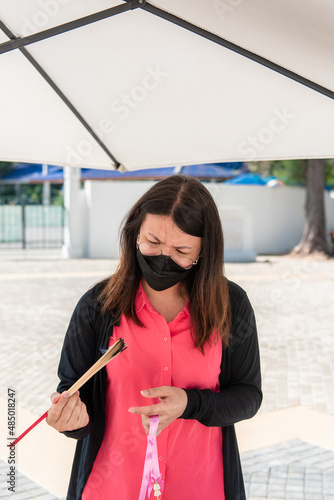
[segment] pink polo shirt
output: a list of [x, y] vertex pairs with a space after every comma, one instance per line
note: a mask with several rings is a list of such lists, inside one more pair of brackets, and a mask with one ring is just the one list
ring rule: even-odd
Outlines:
[[[222, 350], [221, 342], [205, 346], [204, 355], [194, 347], [190, 329], [190, 318], [188, 305], [169, 323], [154, 309], [140, 284], [137, 294], [135, 305], [138, 316], [145, 327], [138, 327], [129, 319], [123, 316], [119, 327], [114, 327], [112, 343], [120, 337], [124, 338], [129, 347], [124, 353], [116, 358], [107, 365], [106, 422], [104, 438], [82, 496], [82, 500], [137, 500], [139, 496], [145, 457], [147, 438], [139, 415], [128, 413], [129, 407], [149, 405], [160, 401], [144, 398], [139, 390], [163, 386], [173, 386], [185, 388], [208, 388], [214, 391], [219, 391], [219, 378]], [[160, 469], [164, 483], [164, 491], [161, 500], [202, 500], [208, 498], [224, 499], [223, 459], [222, 454], [222, 428], [204, 426], [195, 420], [177, 419], [164, 429], [157, 439]], [[150, 498], [154, 498], [152, 491]]]

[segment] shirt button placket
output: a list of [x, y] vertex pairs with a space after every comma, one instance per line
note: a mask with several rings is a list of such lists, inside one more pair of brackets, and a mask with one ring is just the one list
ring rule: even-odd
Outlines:
[[161, 371], [162, 385], [171, 385], [171, 344], [170, 333], [168, 325], [166, 324], [165, 331], [162, 332], [162, 346]]
[[[167, 323], [161, 334], [161, 377], [162, 385], [171, 386], [171, 337], [169, 328]], [[163, 480], [165, 480], [166, 457], [167, 451], [168, 427], [158, 436], [158, 447], [159, 465]]]

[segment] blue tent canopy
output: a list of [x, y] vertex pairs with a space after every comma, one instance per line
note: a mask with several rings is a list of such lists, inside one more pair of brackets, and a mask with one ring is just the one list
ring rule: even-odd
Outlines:
[[127, 171], [121, 174], [121, 179], [124, 178], [139, 179], [139, 178], [143, 179], [152, 178], [162, 178], [176, 174], [176, 167], [165, 167], [161, 168], [142, 169], [133, 171]]
[[234, 184], [253, 185], [265, 185], [267, 184], [267, 180], [263, 178], [256, 174], [250, 173], [244, 173], [240, 175], [239, 175], [232, 179], [227, 180], [224, 184]]
[[43, 164], [31, 164], [21, 163], [16, 165], [14, 170], [3, 176], [0, 181], [7, 184], [14, 184], [18, 183], [23, 184], [34, 182], [35, 178], [37, 182], [42, 182], [45, 180], [56, 180], [59, 178], [62, 184], [63, 180], [62, 168], [57, 166], [48, 166], [48, 175], [43, 175]]
[[239, 175], [240, 169], [245, 168], [244, 164], [240, 162], [236, 163], [225, 163], [209, 164], [205, 164], [185, 166], [181, 168], [181, 173], [187, 175], [205, 178], [228, 179], [235, 176]]
[[[108, 179], [156, 179], [163, 178], [178, 173], [200, 178], [209, 178], [223, 180], [239, 175], [240, 171], [244, 171], [248, 168], [241, 162], [236, 163], [223, 163], [196, 165], [177, 167], [169, 167], [146, 169], [131, 171], [127, 171], [122, 173], [117, 170], [93, 169], [81, 169], [81, 180]], [[43, 165], [39, 164], [28, 164], [22, 163], [15, 166], [15, 170], [3, 176], [0, 181], [7, 184], [42, 183], [44, 182], [63, 183], [63, 168], [58, 166], [48, 166], [48, 173], [43, 173]]]

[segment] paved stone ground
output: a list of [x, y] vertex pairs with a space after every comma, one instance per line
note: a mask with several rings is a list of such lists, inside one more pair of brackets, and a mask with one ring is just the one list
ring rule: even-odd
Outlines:
[[275, 500], [334, 500], [334, 452], [317, 447], [299, 440], [290, 442], [243, 454], [242, 463], [247, 496], [249, 500], [262, 500], [266, 499]]
[[9, 492], [7, 488], [8, 488], [7, 479], [6, 475], [8, 474], [8, 465], [6, 461], [0, 460], [0, 499], [2, 500], [6, 499], [19, 500], [29, 500], [33, 499], [44, 500], [59, 500], [55, 496], [51, 494], [45, 489], [41, 487], [36, 483], [22, 474], [20, 473], [16, 473], [16, 481], [15, 479], [16, 487], [15, 492]]
[[[334, 415], [334, 338], [332, 314], [334, 299], [334, 260], [323, 261], [292, 259], [285, 257], [262, 257], [254, 264], [226, 264], [227, 275], [246, 289], [254, 307], [258, 325], [262, 364], [264, 399], [260, 412], [267, 412], [299, 405]], [[72, 311], [78, 299], [91, 285], [112, 272], [117, 263], [105, 260], [60, 260], [58, 252], [49, 254], [32, 252], [0, 253], [0, 313], [1, 317], [0, 378], [4, 386], [14, 387], [18, 396], [18, 404], [38, 415], [43, 413], [49, 404], [49, 395], [57, 385], [56, 369], [63, 337]], [[308, 444], [299, 443], [301, 447], [293, 460], [285, 460], [283, 464], [272, 464], [268, 458], [273, 452], [274, 458], [281, 448], [258, 451], [243, 456], [244, 469], [251, 500], [264, 499], [303, 498], [307, 500], [334, 499], [334, 487], [327, 477], [334, 477], [333, 464], [326, 468], [306, 461], [309, 451]], [[321, 477], [322, 491], [313, 491], [311, 478]], [[299, 450], [294, 441], [291, 449]], [[330, 464], [333, 457], [329, 451], [328, 459]], [[275, 489], [273, 485], [279, 483], [281, 487]], [[276, 481], [281, 473], [282, 482]]]

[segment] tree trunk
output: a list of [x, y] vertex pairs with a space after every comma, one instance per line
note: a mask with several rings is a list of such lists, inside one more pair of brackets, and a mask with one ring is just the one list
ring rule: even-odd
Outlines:
[[302, 237], [298, 245], [294, 248], [293, 253], [308, 255], [315, 253], [321, 253], [329, 256], [331, 253], [326, 236], [326, 226], [324, 200], [325, 176], [325, 160], [321, 159], [307, 160], [306, 175], [306, 220]]

